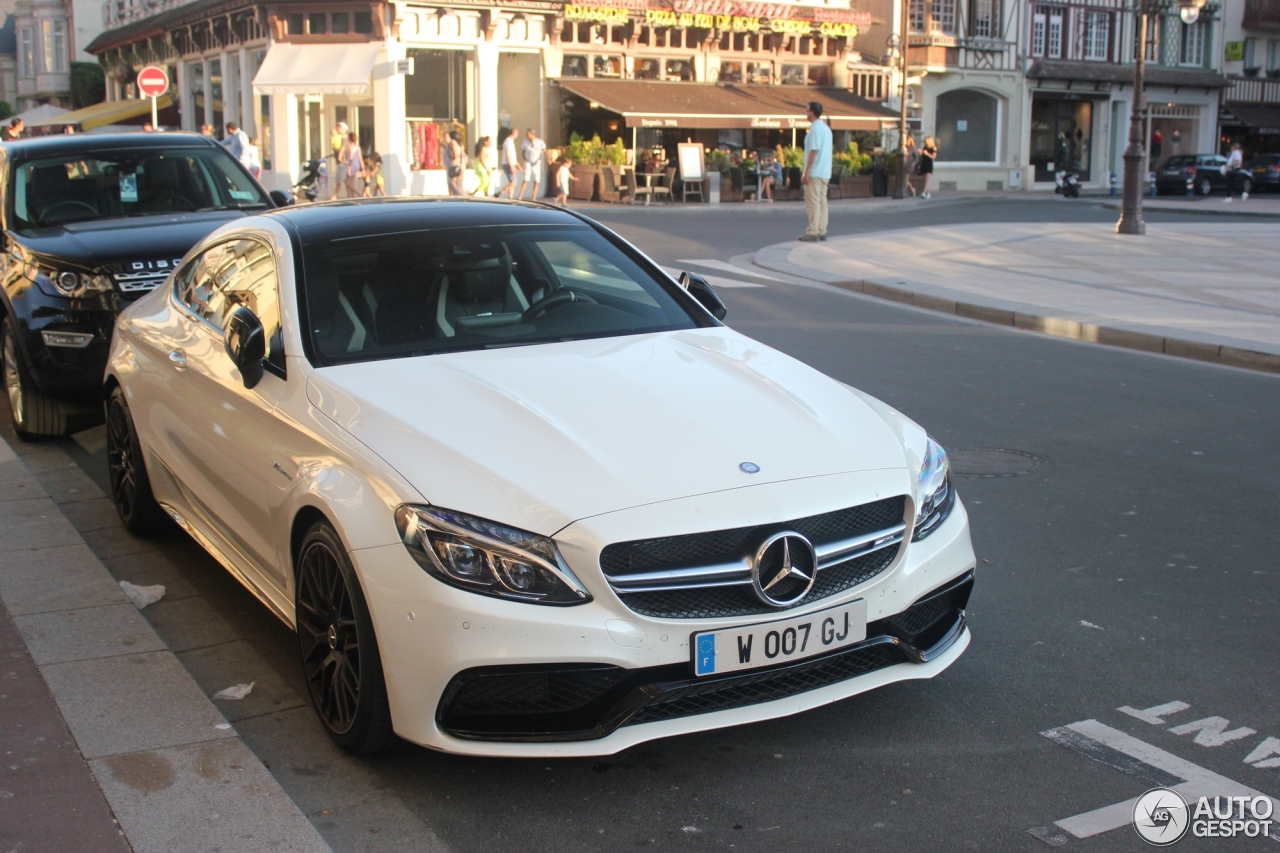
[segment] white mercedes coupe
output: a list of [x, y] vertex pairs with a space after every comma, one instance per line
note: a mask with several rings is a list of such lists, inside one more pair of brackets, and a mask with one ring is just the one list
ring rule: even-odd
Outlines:
[[104, 382], [112, 496], [126, 528], [141, 534], [175, 521], [294, 631], [314, 709], [335, 741], [354, 753], [374, 753], [401, 738], [430, 748], [473, 755], [570, 756], [609, 754], [651, 739], [789, 715], [896, 681], [934, 677], [953, 663], [970, 643], [964, 615], [976, 566], [965, 511], [955, 493], [945, 452], [916, 424], [884, 404], [722, 325], [725, 307], [702, 278], [685, 274], [678, 283], [634, 247], [585, 216], [530, 203], [471, 200], [373, 200], [283, 209], [227, 224], [194, 247], [167, 282], [119, 317]]

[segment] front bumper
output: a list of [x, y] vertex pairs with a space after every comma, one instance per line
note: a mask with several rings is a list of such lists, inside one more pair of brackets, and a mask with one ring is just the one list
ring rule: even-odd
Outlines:
[[[695, 631], [768, 621], [769, 617], [751, 616], [720, 619], [669, 619], [644, 617], [627, 608], [598, 575], [566, 556], [595, 599], [588, 604], [565, 608], [543, 607], [489, 598], [448, 587], [426, 574], [399, 543], [355, 551], [352, 555], [374, 618], [396, 733], [423, 746], [460, 754], [522, 756], [583, 756], [611, 754], [648, 740], [786, 716], [897, 681], [933, 677], [955, 661], [970, 642], [962, 616], [968, 585], [939, 618], [910, 630], [890, 620], [971, 575], [975, 563], [964, 506], [958, 501], [950, 517], [928, 539], [908, 545], [889, 569], [859, 587], [776, 615], [785, 619], [861, 598], [868, 602], [868, 641], [829, 656], [719, 679], [692, 679], [690, 640]], [[512, 725], [513, 714], [496, 714], [474, 701], [485, 692], [466, 693], [465, 684], [496, 674], [520, 675], [525, 681], [500, 684], [488, 695], [519, 711], [518, 686], [544, 691], [548, 673], [573, 671], [592, 684], [566, 716], [565, 702], [546, 708], [547, 716]]]

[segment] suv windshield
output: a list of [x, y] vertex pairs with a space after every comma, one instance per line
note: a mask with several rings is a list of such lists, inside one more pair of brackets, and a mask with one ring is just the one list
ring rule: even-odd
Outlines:
[[220, 209], [265, 209], [272, 206], [259, 187], [237, 165], [228, 152], [212, 148], [157, 148], [114, 152], [108, 158], [87, 154], [29, 161], [15, 166], [11, 196], [13, 222], [18, 231], [107, 218]]
[[322, 365], [463, 350], [692, 328], [699, 325], [665, 286], [595, 230], [585, 226], [514, 226], [404, 233], [347, 239], [303, 246], [305, 298], [313, 351]]

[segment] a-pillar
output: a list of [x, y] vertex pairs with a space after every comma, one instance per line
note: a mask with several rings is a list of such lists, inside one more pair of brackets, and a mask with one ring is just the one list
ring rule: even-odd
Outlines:
[[498, 84], [499, 50], [495, 42], [486, 40], [479, 43], [476, 52], [476, 79], [477, 141], [485, 136], [489, 136], [492, 140], [496, 151], [500, 150], [502, 144], [498, 137], [500, 108], [498, 101]]
[[180, 109], [180, 128], [185, 131], [192, 131], [196, 129], [196, 105], [193, 93], [192, 69], [190, 65], [180, 58], [176, 63]]
[[392, 196], [409, 194], [409, 162], [407, 146], [405, 88], [405, 76], [397, 73], [396, 63], [406, 57], [406, 48], [398, 41], [388, 40], [373, 70], [374, 122], [374, 149], [380, 153], [386, 194]]
[[258, 131], [256, 125], [257, 112], [255, 108], [253, 87], [252, 83], [257, 69], [252, 67], [252, 60], [250, 52], [243, 47], [239, 52], [240, 90], [240, 114], [242, 130], [251, 138], [257, 136]]
[[204, 105], [201, 123], [212, 125], [214, 112], [213, 107], [212, 84], [212, 57], [204, 57], [201, 64], [203, 75], [203, 93]]
[[[270, 189], [290, 189], [300, 170], [300, 162], [298, 158], [298, 142], [299, 136], [297, 98], [294, 94], [271, 94], [270, 99], [270, 116], [272, 168], [269, 182], [264, 180], [264, 184]], [[264, 179], [269, 175], [264, 172]]]
[[240, 90], [242, 73], [238, 53], [224, 52], [221, 57], [223, 113], [222, 117], [224, 125], [229, 122], [234, 122], [240, 127], [243, 123], [240, 116], [240, 100], [237, 96]]

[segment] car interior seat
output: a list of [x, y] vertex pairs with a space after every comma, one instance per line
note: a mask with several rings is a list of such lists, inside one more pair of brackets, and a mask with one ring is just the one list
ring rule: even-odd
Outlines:
[[512, 274], [512, 260], [504, 247], [499, 246], [500, 251], [476, 252], [472, 256], [440, 258], [431, 261], [436, 274], [432, 277], [439, 287], [436, 321], [441, 333], [448, 337], [487, 328], [518, 323], [529, 303]]
[[[154, 158], [143, 161], [137, 172], [139, 201], [136, 209], [145, 212], [180, 211], [194, 211], [199, 206], [191, 200], [190, 186], [194, 183], [187, 167], [185, 176], [182, 169], [187, 163], [171, 158]], [[188, 191], [184, 191], [184, 183], [188, 184]]]

